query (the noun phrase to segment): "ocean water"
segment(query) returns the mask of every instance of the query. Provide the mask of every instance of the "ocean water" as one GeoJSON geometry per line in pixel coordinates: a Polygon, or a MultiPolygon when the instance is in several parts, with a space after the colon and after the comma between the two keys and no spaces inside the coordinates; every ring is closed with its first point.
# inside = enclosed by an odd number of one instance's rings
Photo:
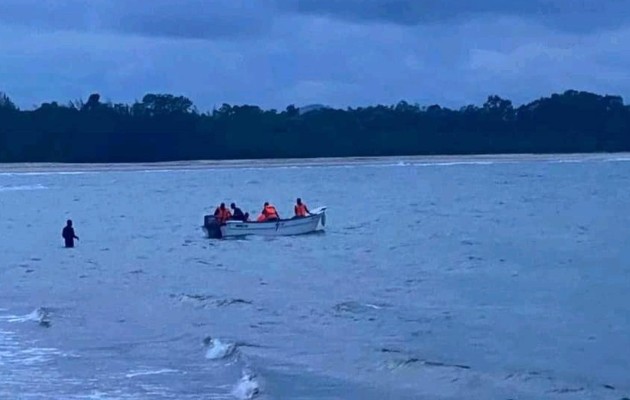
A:
{"type": "Polygon", "coordinates": [[[0,173],[0,399],[619,399],[630,396],[630,189],[630,157],[601,156],[417,159],[295,163],[278,161],[233,164],[119,168],[12,166],[0,173]],[[298,195],[311,207],[328,205],[326,233],[299,237],[216,241],[205,238],[200,227],[204,213],[212,212],[217,203],[234,201],[254,215],[265,200],[274,202],[281,213],[289,214],[298,195]],[[80,241],[75,249],[62,249],[61,230],[67,218],[73,218],[80,241]]]}

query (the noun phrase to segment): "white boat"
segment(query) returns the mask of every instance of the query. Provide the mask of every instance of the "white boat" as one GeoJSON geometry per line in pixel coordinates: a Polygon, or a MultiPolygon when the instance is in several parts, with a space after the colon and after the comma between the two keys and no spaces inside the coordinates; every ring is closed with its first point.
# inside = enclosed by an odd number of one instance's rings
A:
{"type": "Polygon", "coordinates": [[[252,235],[265,236],[284,236],[301,235],[315,232],[323,230],[326,224],[326,207],[320,207],[311,211],[309,215],[305,217],[297,217],[272,221],[259,222],[255,221],[247,221],[247,222],[231,220],[221,225],[213,215],[207,215],[204,218],[204,229],[210,238],[226,238],[243,237],[252,235]]]}

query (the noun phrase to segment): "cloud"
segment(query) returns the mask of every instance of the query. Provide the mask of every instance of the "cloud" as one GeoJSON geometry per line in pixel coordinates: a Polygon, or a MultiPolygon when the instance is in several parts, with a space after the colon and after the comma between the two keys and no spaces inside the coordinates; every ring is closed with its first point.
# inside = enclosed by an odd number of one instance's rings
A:
{"type": "Polygon", "coordinates": [[[459,22],[474,18],[493,16],[509,16],[522,18],[564,30],[579,32],[587,32],[600,29],[615,28],[630,20],[630,5],[622,0],[449,0],[275,0],[276,5],[280,8],[296,13],[308,15],[323,15],[333,18],[340,18],[357,22],[375,22],[412,25],[441,24],[459,22]]]}
{"type": "MultiPolygon", "coordinates": [[[[289,104],[321,103],[340,107],[409,101],[427,105],[437,103],[452,107],[483,102],[488,94],[499,94],[520,103],[557,91],[574,89],[621,94],[630,92],[630,81],[626,78],[630,63],[630,30],[624,27],[593,31],[562,30],[537,18],[535,8],[522,2],[502,2],[501,13],[489,17],[469,2],[457,11],[440,8],[434,11],[437,22],[397,22],[395,17],[370,11],[379,2],[366,0],[364,11],[352,0],[337,3],[321,0],[318,7],[342,5],[330,12],[306,9],[303,2],[218,0],[209,8],[206,1],[190,0],[184,3],[155,0],[150,8],[121,0],[63,1],[27,0],[1,0],[0,5],[0,61],[2,76],[0,91],[6,91],[22,108],[50,100],[67,101],[98,92],[106,99],[129,102],[149,92],[167,92],[190,97],[204,111],[224,102],[282,108],[289,104]],[[31,13],[24,13],[23,5],[32,5],[31,13]]],[[[422,7],[440,4],[427,0],[422,7]]]]}
{"type": "Polygon", "coordinates": [[[392,24],[408,26],[431,25],[453,25],[476,19],[485,19],[499,17],[514,17],[562,31],[585,33],[602,30],[615,29],[630,21],[630,4],[623,0],[389,0],[211,0],[152,0],[148,2],[121,0],[1,0],[0,5],[0,23],[27,26],[40,30],[70,30],[151,36],[217,40],[234,39],[256,39],[267,35],[276,23],[281,22],[286,14],[317,16],[363,24],[392,24]]]}
{"type": "Polygon", "coordinates": [[[230,0],[215,0],[211,2],[200,0],[188,0],[184,2],[169,0],[151,0],[151,2],[138,2],[123,0],[66,0],[62,1],[50,0],[1,0],[0,5],[0,22],[9,25],[25,26],[40,30],[69,30],[85,32],[105,32],[146,36],[171,37],[198,39],[216,39],[239,38],[259,35],[270,29],[273,20],[270,7],[264,7],[264,1],[230,0]]]}
{"type": "Polygon", "coordinates": [[[467,71],[477,77],[479,85],[489,91],[503,93],[521,101],[526,100],[522,94],[528,94],[529,99],[569,89],[585,90],[605,94],[625,95],[630,91],[630,82],[626,72],[630,66],[630,28],[623,28],[618,30],[584,36],[569,35],[563,36],[549,34],[549,40],[525,40],[508,50],[504,49],[500,51],[490,45],[471,50],[467,71]]]}
{"type": "Polygon", "coordinates": [[[154,36],[160,36],[190,38],[199,38],[244,37],[261,35],[271,28],[273,16],[270,12],[255,1],[241,0],[215,0],[211,2],[200,0],[189,0],[182,2],[163,0],[156,1],[152,0],[149,8],[146,3],[122,2],[119,7],[111,11],[114,16],[108,25],[111,30],[154,36]]]}

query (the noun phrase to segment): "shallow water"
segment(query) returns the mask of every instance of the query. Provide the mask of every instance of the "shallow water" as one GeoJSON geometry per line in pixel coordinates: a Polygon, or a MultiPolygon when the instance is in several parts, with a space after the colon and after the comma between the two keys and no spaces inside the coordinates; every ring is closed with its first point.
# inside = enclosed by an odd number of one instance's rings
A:
{"type": "Polygon", "coordinates": [[[619,399],[630,395],[630,305],[626,299],[630,284],[630,251],[628,247],[630,164],[621,156],[571,157],[473,160],[374,162],[295,165],[277,162],[249,165],[116,170],[90,170],[43,173],[39,170],[0,172],[0,255],[0,398],[35,399],[417,399],[504,398],[619,399]],[[310,206],[328,205],[327,233],[302,237],[216,241],[204,238],[200,227],[204,212],[212,211],[217,202],[235,200],[253,215],[264,201],[274,201],[281,212],[289,213],[295,196],[302,196],[310,206]],[[60,234],[66,218],[73,218],[80,240],[76,249],[63,250],[60,234]]]}

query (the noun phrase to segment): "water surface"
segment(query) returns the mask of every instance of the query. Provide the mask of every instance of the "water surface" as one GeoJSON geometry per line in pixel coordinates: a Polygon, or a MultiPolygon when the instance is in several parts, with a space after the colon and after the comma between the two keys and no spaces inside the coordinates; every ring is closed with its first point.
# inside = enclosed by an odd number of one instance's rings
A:
{"type": "Polygon", "coordinates": [[[630,164],[622,156],[506,158],[341,162],[261,162],[237,164],[115,168],[66,167],[42,172],[42,166],[13,166],[0,175],[0,389],[0,398],[35,399],[227,399],[423,399],[500,398],[619,399],[630,395],[630,303],[630,251],[628,247],[630,164]],[[235,201],[254,216],[264,201],[273,201],[282,213],[289,214],[298,195],[311,207],[329,206],[327,233],[302,237],[216,241],[204,238],[200,227],[204,213],[211,212],[219,201],[235,201]],[[80,240],[76,249],[62,249],[61,230],[67,218],[73,218],[80,240]]]}

